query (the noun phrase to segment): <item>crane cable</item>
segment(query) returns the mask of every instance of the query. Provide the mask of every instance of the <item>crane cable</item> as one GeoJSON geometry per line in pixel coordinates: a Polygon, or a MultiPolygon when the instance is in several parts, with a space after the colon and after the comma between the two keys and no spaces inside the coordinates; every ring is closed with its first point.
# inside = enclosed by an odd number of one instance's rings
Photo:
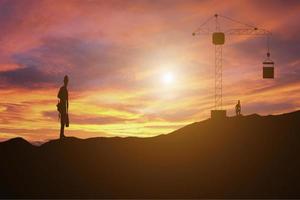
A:
{"type": "Polygon", "coordinates": [[[267,59],[270,60],[270,37],[271,36],[267,35],[267,59]]]}
{"type": "MultiPolygon", "coordinates": [[[[250,24],[244,23],[239,21],[226,16],[220,15],[216,15],[219,16],[233,22],[243,25],[256,29],[258,29],[257,27],[250,24]]],[[[272,34],[271,32],[264,29],[261,29],[267,32],[268,34],[266,35],[267,39],[267,45],[266,43],[267,49],[267,58],[270,59],[270,35],[272,34]]]]}
{"type": "Polygon", "coordinates": [[[258,28],[257,27],[249,24],[244,23],[239,21],[226,16],[221,15],[217,15],[224,18],[230,21],[243,25],[254,28],[258,28]]]}
{"type": "Polygon", "coordinates": [[[211,16],[213,17],[208,18],[205,22],[200,25],[199,28],[198,28],[192,33],[195,33],[196,34],[201,28],[202,27],[207,24],[210,20],[211,20],[216,16],[211,16]]]}
{"type": "MultiPolygon", "coordinates": [[[[216,14],[214,15],[213,16],[209,18],[199,26],[199,28],[194,31],[193,34],[195,34],[205,25],[211,20],[214,18],[221,17],[230,21],[236,23],[253,28],[257,30],[258,29],[257,27],[250,24],[244,23],[242,22],[231,18],[223,15],[216,14]]],[[[264,29],[260,29],[265,31],[268,33],[266,34],[267,40],[267,45],[266,43],[267,49],[267,56],[269,60],[270,56],[270,35],[272,35],[272,33],[271,32],[264,29]]]]}

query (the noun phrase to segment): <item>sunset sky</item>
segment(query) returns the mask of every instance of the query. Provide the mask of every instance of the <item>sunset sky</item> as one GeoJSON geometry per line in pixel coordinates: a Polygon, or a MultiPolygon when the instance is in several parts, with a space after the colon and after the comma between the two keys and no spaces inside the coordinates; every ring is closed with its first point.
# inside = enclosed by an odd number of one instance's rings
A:
{"type": "Polygon", "coordinates": [[[261,1],[263,0],[236,1],[192,0],[46,0],[0,0],[0,140],[16,137],[22,137],[30,141],[44,141],[59,137],[59,123],[56,109],[57,93],[65,75],[69,74],[70,127],[66,129],[66,135],[83,138],[92,137],[134,136],[145,137],[168,133],[190,123],[208,118],[214,103],[214,48],[211,42],[211,35],[192,37],[192,33],[207,19],[217,13],[269,30],[273,33],[271,40],[271,58],[275,63],[275,80],[262,80],[262,63],[266,54],[266,41],[264,37],[242,36],[228,36],[223,51],[224,58],[223,62],[224,106],[229,115],[233,115],[237,99],[241,100],[243,114],[257,113],[262,115],[282,113],[300,109],[300,24],[300,1],[284,0],[261,1]]]}

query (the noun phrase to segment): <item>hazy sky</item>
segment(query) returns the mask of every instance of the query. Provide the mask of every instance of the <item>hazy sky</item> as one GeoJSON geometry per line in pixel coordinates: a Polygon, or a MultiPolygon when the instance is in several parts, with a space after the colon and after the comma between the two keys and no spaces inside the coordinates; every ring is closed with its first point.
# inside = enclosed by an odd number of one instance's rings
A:
{"type": "MultiPolygon", "coordinates": [[[[58,90],[65,74],[69,74],[70,118],[70,126],[66,131],[67,136],[85,137],[108,136],[134,136],[143,137],[167,133],[193,122],[208,118],[213,107],[214,81],[214,48],[211,42],[211,36],[192,37],[191,33],[208,18],[217,13],[269,30],[273,33],[271,40],[271,57],[275,62],[275,80],[262,80],[262,65],[266,52],[266,39],[262,37],[231,36],[226,38],[226,43],[223,50],[224,60],[223,64],[224,68],[224,107],[228,110],[229,116],[233,114],[235,104],[239,98],[242,104],[242,113],[274,114],[300,109],[300,28],[299,24],[300,14],[300,1],[282,0],[263,1],[259,0],[216,1],[186,0],[77,0],[7,0],[0,3],[0,140],[20,136],[32,141],[53,139],[59,136],[59,123],[56,108],[58,90]]],[[[224,23],[222,28],[225,29],[232,25],[224,23]]]]}

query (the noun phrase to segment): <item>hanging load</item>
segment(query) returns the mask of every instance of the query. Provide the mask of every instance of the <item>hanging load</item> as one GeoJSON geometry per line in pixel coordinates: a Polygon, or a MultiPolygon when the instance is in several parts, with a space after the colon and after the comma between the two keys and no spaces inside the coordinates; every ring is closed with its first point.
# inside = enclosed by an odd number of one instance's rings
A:
{"type": "Polygon", "coordinates": [[[266,79],[274,79],[274,63],[270,58],[270,54],[268,51],[267,55],[267,59],[263,61],[263,78],[266,79]]]}

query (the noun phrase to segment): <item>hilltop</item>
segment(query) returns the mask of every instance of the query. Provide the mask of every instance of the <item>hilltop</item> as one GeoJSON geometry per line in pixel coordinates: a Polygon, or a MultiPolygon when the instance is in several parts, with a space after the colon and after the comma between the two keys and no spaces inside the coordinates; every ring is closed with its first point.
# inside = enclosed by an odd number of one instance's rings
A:
{"type": "Polygon", "coordinates": [[[0,143],[0,197],[5,198],[143,198],[289,198],[300,198],[300,111],[290,113],[265,116],[253,115],[238,117],[231,117],[221,120],[207,120],[191,124],[169,134],[150,138],[98,138],[80,139],[71,137],[64,140],[53,140],[39,146],[34,146],[21,138],[16,138],[0,143]]]}

